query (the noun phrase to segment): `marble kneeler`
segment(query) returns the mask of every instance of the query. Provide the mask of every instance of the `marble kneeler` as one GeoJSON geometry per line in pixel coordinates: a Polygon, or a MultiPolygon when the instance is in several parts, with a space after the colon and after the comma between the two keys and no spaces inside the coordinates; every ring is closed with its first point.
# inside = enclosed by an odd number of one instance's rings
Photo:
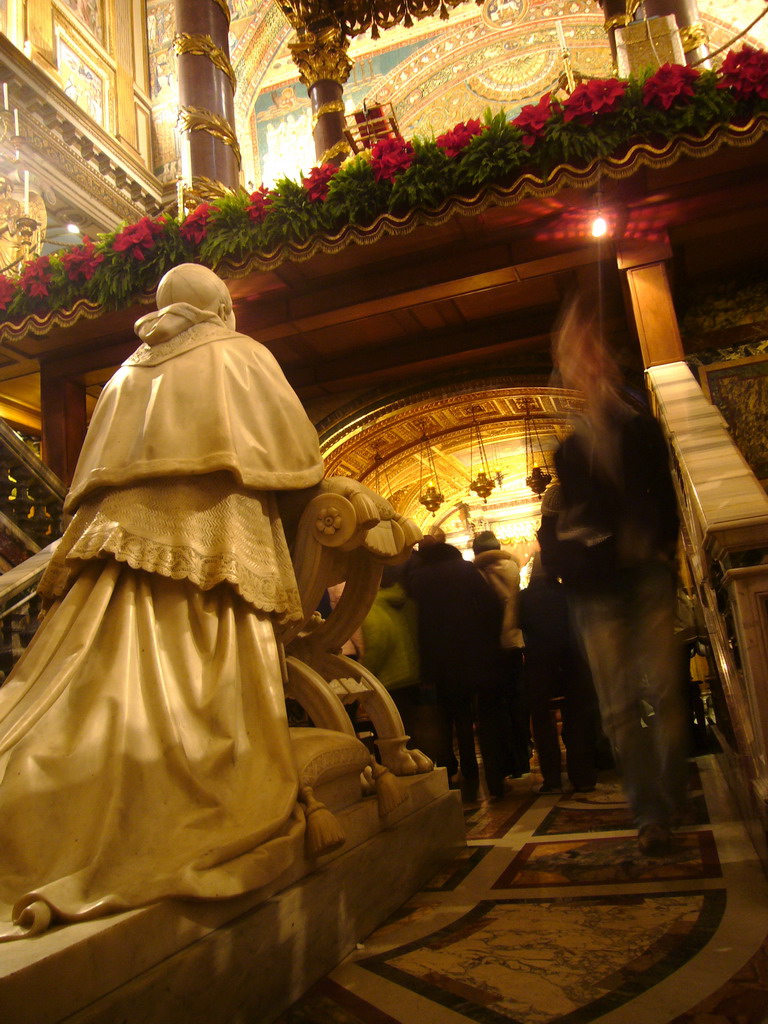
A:
{"type": "Polygon", "coordinates": [[[316,486],[323,474],[316,432],[269,351],[235,331],[229,295],[222,281],[205,268],[185,264],[169,272],[158,287],[158,311],[136,323],[142,344],[108,383],[96,407],[65,508],[73,517],[39,587],[51,604],[41,627],[0,694],[0,938],[15,938],[60,922],[86,919],[172,897],[225,898],[269,884],[301,853],[305,824],[286,716],[276,628],[302,615],[295,579],[274,492],[316,486]]]}

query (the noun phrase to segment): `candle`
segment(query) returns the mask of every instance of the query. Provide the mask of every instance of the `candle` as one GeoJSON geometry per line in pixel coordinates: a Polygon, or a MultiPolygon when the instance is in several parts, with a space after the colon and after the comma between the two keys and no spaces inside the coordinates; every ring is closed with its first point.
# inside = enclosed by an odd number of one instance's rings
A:
{"type": "Polygon", "coordinates": [[[180,141],[181,155],[181,178],[186,185],[191,184],[192,180],[192,169],[191,146],[191,141],[188,134],[183,134],[180,141]]]}
{"type": "Polygon", "coordinates": [[[8,84],[3,82],[3,108],[7,110],[9,107],[9,101],[8,84]]]}
{"type": "Polygon", "coordinates": [[[556,22],[556,29],[558,38],[560,45],[562,51],[567,51],[568,47],[565,38],[562,23],[559,19],[556,22]]]}
{"type": "Polygon", "coordinates": [[[30,198],[29,185],[29,170],[24,170],[24,200],[23,211],[26,217],[29,215],[29,202],[30,198]]]}
{"type": "Polygon", "coordinates": [[[18,109],[14,109],[13,113],[14,117],[14,133],[17,138],[20,134],[19,125],[19,116],[18,109]]]}

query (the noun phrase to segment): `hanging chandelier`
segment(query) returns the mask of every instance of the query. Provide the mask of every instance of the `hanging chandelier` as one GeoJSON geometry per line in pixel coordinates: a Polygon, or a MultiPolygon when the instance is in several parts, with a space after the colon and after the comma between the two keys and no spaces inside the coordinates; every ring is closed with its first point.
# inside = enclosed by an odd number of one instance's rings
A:
{"type": "Polygon", "coordinates": [[[422,424],[422,434],[420,450],[419,483],[419,502],[430,512],[434,514],[444,502],[444,497],[439,488],[439,481],[435,465],[433,452],[428,441],[424,424],[422,424]],[[428,469],[430,478],[423,488],[424,467],[428,469]]]}
{"type": "Polygon", "coordinates": [[[525,410],[524,419],[524,431],[526,466],[526,485],[540,498],[552,480],[543,446],[532,413],[533,404],[530,398],[526,397],[522,403],[525,410]],[[537,460],[534,448],[538,448],[538,457],[543,466],[537,460]]]}
{"type": "Polygon", "coordinates": [[[12,277],[19,277],[28,261],[37,257],[41,253],[47,221],[45,203],[38,192],[30,189],[30,170],[23,168],[22,150],[25,140],[21,134],[19,107],[10,107],[8,83],[2,83],[2,108],[0,112],[0,273],[12,277]]]}
{"type": "Polygon", "coordinates": [[[470,430],[470,490],[475,492],[485,503],[496,485],[490,468],[485,448],[476,415],[477,409],[472,407],[472,424],[470,430]],[[476,476],[472,480],[473,470],[473,447],[476,443],[480,462],[480,467],[476,476]]]}

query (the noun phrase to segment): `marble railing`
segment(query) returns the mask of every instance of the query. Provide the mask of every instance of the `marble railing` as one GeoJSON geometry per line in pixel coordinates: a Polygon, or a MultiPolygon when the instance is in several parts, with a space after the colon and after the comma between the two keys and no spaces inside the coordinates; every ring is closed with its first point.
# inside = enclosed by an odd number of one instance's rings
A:
{"type": "Polygon", "coordinates": [[[39,618],[40,602],[35,596],[36,586],[51,551],[37,554],[60,537],[62,510],[66,487],[4,420],[0,419],[0,572],[4,572],[0,579],[0,684],[11,669],[34,633],[39,618]]]}
{"type": "Polygon", "coordinates": [[[23,540],[18,531],[29,540],[23,544],[27,549],[27,554],[34,552],[60,536],[63,500],[66,494],[66,487],[4,420],[0,420],[0,527],[9,522],[17,528],[15,537],[12,530],[2,530],[18,543],[23,540]]]}
{"type": "Polygon", "coordinates": [[[654,408],[669,441],[683,523],[683,534],[720,681],[725,705],[718,715],[718,734],[729,763],[729,776],[756,847],[768,871],[766,836],[768,829],[768,497],[735,444],[719,411],[707,400],[686,363],[678,362],[649,368],[647,378],[654,408]]]}

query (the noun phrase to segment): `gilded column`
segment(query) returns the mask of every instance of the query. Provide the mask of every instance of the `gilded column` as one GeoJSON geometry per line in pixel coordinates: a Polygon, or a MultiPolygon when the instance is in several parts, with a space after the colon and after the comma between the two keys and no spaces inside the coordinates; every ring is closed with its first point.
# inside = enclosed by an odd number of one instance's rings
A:
{"type": "Polygon", "coordinates": [[[235,130],[234,99],[236,80],[229,58],[228,34],[230,15],[226,0],[175,0],[176,35],[174,45],[178,60],[179,100],[178,130],[181,134],[182,166],[191,183],[194,192],[203,197],[215,194],[223,188],[237,188],[239,181],[241,156],[235,130]]]}
{"type": "Polygon", "coordinates": [[[697,0],[645,0],[646,17],[674,15],[679,30],[687,65],[707,58],[709,53],[708,40],[708,35],[700,17],[697,0]]]}
{"type": "Polygon", "coordinates": [[[307,88],[311,103],[313,118],[313,136],[318,164],[329,162],[338,164],[352,151],[344,135],[345,121],[344,114],[343,85],[348,79],[353,64],[347,53],[349,42],[338,23],[324,23],[322,28],[317,28],[309,21],[304,21],[304,12],[289,0],[279,4],[297,34],[289,45],[294,62],[299,70],[300,79],[307,88]]]}

